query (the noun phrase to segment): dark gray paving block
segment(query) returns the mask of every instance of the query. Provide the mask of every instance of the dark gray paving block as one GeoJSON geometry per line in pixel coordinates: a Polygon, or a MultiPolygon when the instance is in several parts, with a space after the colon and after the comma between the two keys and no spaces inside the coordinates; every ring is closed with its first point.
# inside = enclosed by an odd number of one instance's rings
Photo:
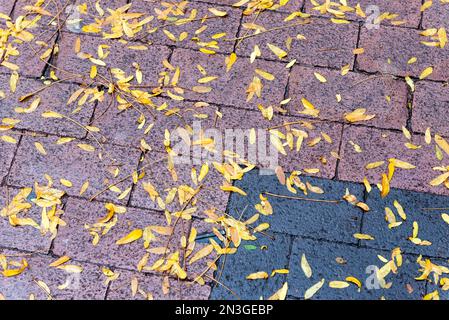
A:
{"type": "MultiPolygon", "coordinates": [[[[286,280],[286,275],[276,275],[268,279],[248,280],[245,278],[250,274],[261,271],[265,271],[270,275],[273,270],[287,268],[288,264],[288,259],[291,241],[290,237],[279,234],[273,234],[274,240],[260,234],[256,241],[243,241],[240,246],[236,254],[227,256],[226,258],[224,270],[220,278],[219,271],[215,274],[216,278],[234,292],[240,299],[250,299],[257,300],[261,297],[266,299],[280,289],[286,280]],[[250,249],[244,245],[255,246],[250,249]],[[265,249],[260,249],[264,246],[265,249]]],[[[212,289],[211,299],[216,300],[234,300],[238,298],[228,290],[222,286],[218,285],[212,289]]],[[[219,261],[219,267],[223,261],[219,261]]]]}
{"type": "MultiPolygon", "coordinates": [[[[269,223],[271,231],[319,239],[334,240],[351,243],[358,242],[352,235],[359,232],[362,215],[361,210],[343,201],[339,203],[330,203],[294,200],[268,196],[274,212],[271,216],[262,216],[260,220],[269,223]]],[[[363,190],[361,185],[307,177],[301,177],[302,181],[321,188],[326,193],[322,194],[310,194],[305,196],[300,192],[296,195],[289,192],[285,186],[281,185],[275,175],[259,175],[258,171],[253,171],[245,176],[243,180],[237,182],[236,186],[246,191],[249,196],[232,195],[228,208],[231,215],[237,216],[247,206],[244,217],[249,217],[256,213],[254,205],[260,202],[259,195],[264,192],[268,192],[279,195],[305,197],[310,199],[333,200],[340,200],[344,196],[346,188],[360,200],[363,200],[363,190]]]]}
{"type": "Polygon", "coordinates": [[[303,239],[298,238],[294,241],[290,261],[288,280],[289,288],[288,294],[294,297],[303,298],[306,290],[324,278],[325,282],[322,288],[311,298],[321,300],[354,299],[366,299],[370,300],[379,299],[383,297],[388,300],[407,299],[421,299],[425,291],[425,283],[414,280],[419,274],[419,267],[414,256],[403,255],[403,263],[396,274],[390,273],[385,279],[387,283],[391,281],[392,285],[389,289],[368,289],[372,283],[369,279],[376,267],[380,268],[385,264],[378,259],[377,255],[381,255],[387,259],[391,259],[391,252],[362,248],[355,246],[303,239]],[[355,283],[344,289],[329,288],[329,281],[343,281],[349,276],[354,276],[363,283],[359,293],[355,283]],[[312,270],[311,279],[305,276],[301,268],[301,258],[304,253],[312,270]],[[346,263],[337,262],[337,258],[343,258],[346,263]],[[408,288],[414,288],[410,294],[408,288]],[[367,269],[370,266],[376,266],[367,269]]]}
{"type": "Polygon", "coordinates": [[[376,240],[364,242],[365,246],[387,249],[391,249],[395,247],[401,247],[405,252],[421,254],[439,257],[449,257],[449,248],[447,244],[447,240],[449,236],[449,225],[442,220],[441,214],[449,210],[426,210],[426,208],[442,208],[449,207],[449,198],[447,197],[395,189],[390,192],[388,197],[382,200],[379,195],[378,191],[374,190],[368,195],[367,203],[372,210],[364,215],[362,232],[373,236],[376,240]],[[397,221],[401,221],[393,204],[396,199],[403,207],[407,216],[407,220],[403,222],[401,226],[391,229],[388,228],[388,222],[385,221],[385,207],[391,208],[395,214],[397,221]],[[431,246],[421,246],[413,244],[408,238],[412,235],[413,224],[414,220],[418,222],[419,230],[418,237],[422,240],[427,240],[433,243],[431,246]]]}

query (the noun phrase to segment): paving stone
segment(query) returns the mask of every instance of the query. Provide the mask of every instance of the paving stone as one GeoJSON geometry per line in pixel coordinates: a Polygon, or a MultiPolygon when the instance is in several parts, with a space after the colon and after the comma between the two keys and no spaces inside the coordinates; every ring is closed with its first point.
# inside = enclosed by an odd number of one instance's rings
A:
{"type": "MultiPolygon", "coordinates": [[[[65,191],[70,195],[78,196],[84,182],[89,181],[89,188],[82,196],[88,199],[103,190],[113,183],[123,179],[137,169],[140,151],[107,145],[103,145],[102,160],[98,157],[99,146],[95,152],[85,151],[79,148],[77,144],[86,143],[82,141],[75,141],[61,145],[56,145],[57,137],[41,137],[37,138],[29,137],[23,137],[7,182],[10,186],[29,187],[35,183],[48,184],[43,175],[48,174],[54,179],[54,186],[65,191]],[[47,153],[46,157],[36,150],[35,142],[42,143],[47,153]],[[73,187],[69,188],[62,186],[59,181],[62,177],[72,182],[73,187]],[[118,167],[120,171],[118,176],[114,178],[114,173],[118,167]]],[[[109,190],[100,195],[95,199],[123,203],[127,203],[128,196],[121,200],[117,199],[118,195],[109,190]]],[[[123,191],[132,186],[132,180],[126,180],[117,186],[123,191]]]]}
{"type": "Polygon", "coordinates": [[[344,130],[342,142],[341,160],[338,167],[339,175],[339,179],[357,182],[361,182],[365,176],[373,184],[381,182],[381,174],[387,172],[388,158],[394,158],[408,162],[416,166],[416,168],[412,170],[397,169],[390,184],[391,187],[416,191],[440,194],[449,195],[449,190],[443,186],[435,187],[430,186],[429,182],[438,176],[438,172],[431,169],[443,164],[436,158],[434,145],[427,145],[424,141],[424,136],[414,135],[412,138],[412,143],[422,147],[417,150],[409,150],[404,144],[408,142],[402,133],[363,127],[347,126],[344,130]],[[385,164],[374,169],[369,170],[365,168],[366,164],[385,160],[385,164]],[[350,142],[351,141],[360,146],[364,152],[358,154],[350,142]]]}
{"type": "Polygon", "coordinates": [[[209,123],[213,123],[217,107],[212,105],[205,107],[195,107],[195,103],[184,101],[175,101],[167,99],[157,98],[153,100],[156,106],[160,106],[164,103],[167,103],[169,109],[175,109],[180,108],[178,112],[170,115],[166,115],[166,110],[162,112],[152,110],[151,112],[145,107],[138,110],[134,108],[130,108],[124,111],[118,110],[112,102],[110,96],[107,96],[105,100],[97,105],[92,125],[101,128],[100,134],[94,134],[99,139],[106,138],[106,141],[116,144],[125,146],[140,147],[140,142],[142,138],[155,150],[165,150],[163,143],[164,139],[165,129],[169,130],[173,135],[178,127],[194,126],[194,121],[200,121],[203,126],[209,123]],[[138,120],[143,113],[148,122],[142,129],[138,129],[139,124],[138,120]],[[154,124],[153,128],[145,136],[145,130],[150,124],[154,124]],[[199,119],[207,114],[208,119],[199,119]]]}
{"type": "MultiPolygon", "coordinates": [[[[49,251],[51,244],[50,233],[45,236],[41,234],[40,230],[30,226],[23,226],[13,227],[9,222],[8,217],[0,217],[0,222],[1,246],[11,248],[33,252],[47,253],[49,251]]],[[[0,190],[0,210],[7,206],[12,199],[18,194],[21,190],[3,187],[0,190]]],[[[39,207],[33,206],[24,216],[32,219],[40,224],[42,211],[39,207]]]]}
{"type": "Polygon", "coordinates": [[[430,28],[434,28],[445,27],[447,30],[449,27],[449,4],[445,3],[441,1],[433,1],[432,6],[423,12],[423,19],[422,26],[426,29],[430,28]]]}
{"type": "MultiPolygon", "coordinates": [[[[163,60],[168,58],[170,52],[167,47],[153,45],[148,47],[148,50],[132,50],[127,47],[137,45],[142,45],[142,43],[136,43],[130,42],[125,45],[117,41],[106,41],[99,37],[84,35],[78,35],[70,33],[63,33],[59,43],[60,51],[57,58],[56,64],[59,69],[89,77],[90,69],[93,64],[88,60],[83,60],[78,57],[74,50],[74,44],[77,37],[81,37],[81,52],[86,53],[98,58],[98,47],[101,45],[106,45],[110,48],[103,48],[104,52],[109,52],[106,58],[101,59],[111,68],[119,68],[126,72],[127,75],[134,75],[136,69],[132,65],[133,62],[138,63],[143,74],[143,84],[158,87],[157,81],[159,72],[164,71],[163,60]]],[[[108,78],[109,76],[105,67],[97,66],[99,74],[102,74],[108,78]]],[[[55,72],[62,77],[67,76],[67,74],[59,71],[55,72]]]]}
{"type": "Polygon", "coordinates": [[[222,41],[225,39],[231,39],[236,37],[238,30],[242,13],[240,9],[226,7],[198,2],[189,2],[183,10],[179,4],[174,10],[168,10],[167,6],[157,2],[149,2],[139,0],[134,1],[130,11],[142,13],[156,17],[149,25],[148,29],[152,29],[158,27],[162,27],[162,29],[141,38],[151,42],[167,45],[175,45],[178,47],[197,49],[208,46],[204,45],[213,42],[217,42],[218,48],[209,48],[215,51],[225,53],[229,53],[233,51],[234,41],[222,41]],[[167,30],[178,39],[182,32],[187,32],[188,36],[182,41],[174,41],[170,39],[164,34],[163,30],[167,30]],[[227,13],[225,17],[216,17],[207,9],[214,8],[227,13]],[[174,25],[174,19],[187,19],[187,22],[178,25],[174,25]],[[213,35],[226,33],[226,35],[218,39],[214,39],[213,35]],[[196,11],[194,21],[188,21],[196,11]],[[164,14],[159,15],[154,10],[158,10],[164,14]],[[202,21],[203,18],[207,18],[206,20],[202,21]]]}
{"type": "Polygon", "coordinates": [[[292,99],[288,106],[291,115],[298,115],[304,108],[300,99],[305,98],[314,104],[316,108],[320,110],[319,119],[344,122],[344,114],[361,107],[366,108],[368,114],[373,114],[377,116],[368,123],[374,127],[400,129],[406,122],[408,116],[407,103],[407,90],[405,82],[394,79],[390,76],[376,77],[350,72],[346,76],[342,76],[339,71],[324,69],[315,69],[295,66],[292,70],[289,82],[289,95],[292,99]],[[327,83],[321,83],[314,75],[315,71],[327,79],[327,83]],[[337,102],[337,94],[341,95],[341,102],[337,102]],[[387,95],[391,98],[390,102],[387,101],[387,95]]]}
{"type": "Polygon", "coordinates": [[[264,271],[271,275],[272,270],[287,268],[291,242],[290,237],[280,234],[272,234],[274,240],[259,234],[257,241],[242,241],[239,250],[235,254],[226,256],[225,269],[219,278],[216,273],[216,278],[234,292],[234,294],[222,286],[217,286],[212,289],[211,299],[216,300],[234,300],[238,299],[253,300],[258,300],[262,296],[265,300],[282,287],[286,280],[286,275],[279,274],[264,280],[247,280],[246,277],[250,274],[255,272],[264,271]],[[246,250],[245,245],[250,246],[246,250]]]}
{"type": "Polygon", "coordinates": [[[397,274],[390,273],[386,278],[386,282],[392,282],[392,287],[388,289],[369,289],[368,285],[373,283],[369,277],[374,274],[374,268],[366,270],[370,266],[381,268],[384,264],[377,258],[379,254],[390,260],[391,253],[382,251],[332,243],[297,238],[294,242],[290,262],[290,272],[288,276],[289,294],[302,299],[306,290],[322,279],[326,281],[322,287],[311,299],[318,300],[339,300],[343,299],[372,300],[384,298],[388,300],[421,299],[425,291],[425,283],[414,280],[419,274],[419,266],[416,262],[416,257],[403,255],[403,264],[398,270],[397,274]],[[362,282],[362,287],[359,293],[355,284],[351,284],[345,289],[334,289],[329,287],[329,281],[344,281],[347,276],[354,276],[362,282]],[[301,268],[301,258],[304,253],[312,269],[312,276],[309,280],[304,274],[301,268]],[[346,263],[342,264],[337,263],[336,258],[343,258],[346,263]],[[407,290],[407,284],[415,290],[409,294],[407,290]]]}
{"type": "Polygon", "coordinates": [[[79,274],[67,273],[66,271],[48,266],[57,258],[35,254],[28,254],[15,251],[0,250],[0,254],[11,255],[7,257],[9,261],[16,261],[20,262],[22,258],[27,260],[29,267],[20,275],[13,277],[0,277],[0,291],[7,300],[28,300],[32,293],[37,300],[47,300],[48,296],[45,292],[35,281],[43,281],[49,288],[53,299],[60,300],[103,300],[106,295],[107,286],[104,283],[105,277],[102,273],[99,267],[85,262],[81,263],[72,261],[68,263],[83,267],[83,271],[79,274]],[[66,283],[69,284],[67,288],[62,290],[57,287],[66,283]]]}
{"type": "Polygon", "coordinates": [[[61,83],[56,86],[50,87],[23,102],[19,102],[20,97],[45,87],[43,83],[39,81],[25,78],[22,78],[15,93],[9,93],[7,86],[9,86],[9,77],[0,75],[0,81],[5,92],[8,94],[6,98],[0,101],[0,118],[13,118],[21,121],[15,125],[15,129],[22,129],[59,135],[81,138],[86,137],[86,131],[82,128],[70,121],[65,119],[45,118],[40,115],[46,111],[55,111],[68,117],[83,125],[88,125],[94,110],[94,105],[90,103],[85,104],[79,113],[74,114],[71,112],[79,106],[75,103],[68,106],[67,102],[73,92],[77,91],[79,86],[61,83]],[[31,113],[15,113],[16,107],[27,108],[36,98],[40,98],[40,102],[37,110],[31,113]]]}
{"type": "Polygon", "coordinates": [[[433,73],[427,78],[434,80],[446,80],[449,76],[449,51],[445,49],[434,48],[426,46],[420,43],[429,39],[419,35],[420,31],[412,29],[391,27],[385,26],[378,30],[369,30],[362,27],[359,47],[364,48],[365,52],[357,57],[358,68],[368,72],[379,72],[402,76],[411,75],[409,76],[419,77],[423,70],[430,66],[434,67],[433,73]],[[408,62],[411,57],[417,57],[417,63],[409,64],[408,62]]]}
{"type": "MultiPolygon", "coordinates": [[[[61,228],[54,242],[53,249],[54,253],[60,255],[67,255],[82,261],[89,261],[95,263],[134,270],[137,270],[137,265],[142,258],[146,253],[143,243],[143,239],[124,245],[117,245],[116,241],[124,237],[134,230],[144,228],[148,226],[168,226],[163,214],[151,211],[128,208],[126,214],[119,214],[117,224],[106,234],[100,237],[99,244],[95,246],[91,243],[93,238],[89,233],[84,226],[88,224],[92,225],[108,214],[103,203],[91,202],[70,198],[66,204],[64,219],[67,223],[67,227],[61,228]]],[[[172,250],[178,250],[181,236],[186,234],[190,228],[190,223],[183,220],[177,225],[174,235],[170,241],[170,252],[175,252],[172,250]]],[[[157,240],[153,241],[151,245],[152,248],[166,246],[169,236],[160,235],[155,233],[157,240]]],[[[163,257],[161,255],[151,254],[148,261],[147,265],[152,266],[159,259],[163,257]]]]}
{"type": "MultiPolygon", "coordinates": [[[[194,168],[199,175],[203,161],[191,163],[189,158],[186,162],[175,163],[176,177],[173,177],[168,169],[167,164],[166,155],[155,155],[145,161],[143,165],[154,163],[153,165],[149,165],[145,172],[145,176],[136,186],[132,194],[130,204],[136,207],[157,210],[162,210],[158,203],[152,201],[149,195],[144,189],[144,183],[150,182],[157,190],[161,198],[165,200],[170,189],[184,186],[188,186],[195,190],[203,186],[190,204],[198,209],[193,215],[200,217],[205,217],[204,211],[208,209],[215,208],[220,212],[224,212],[228,203],[229,193],[221,190],[220,187],[223,183],[224,179],[222,175],[210,165],[210,170],[206,177],[201,181],[197,183],[192,179],[192,168],[194,168]]],[[[185,204],[181,205],[177,196],[167,205],[167,209],[173,212],[180,211],[185,204]]]]}
{"type": "Polygon", "coordinates": [[[149,294],[154,300],[207,300],[210,294],[210,287],[207,285],[202,286],[195,283],[185,281],[181,281],[173,279],[169,279],[169,291],[165,295],[162,288],[163,286],[163,277],[120,270],[120,276],[117,280],[112,282],[107,295],[107,300],[143,300],[147,299],[149,294]],[[139,292],[133,297],[131,287],[131,282],[135,277],[138,282],[138,288],[146,293],[146,297],[139,292]]]}
{"type": "MultiPolygon", "coordinates": [[[[296,200],[267,195],[273,210],[273,215],[260,217],[260,221],[269,222],[271,231],[312,238],[339,241],[350,243],[356,243],[357,241],[352,234],[359,232],[363,213],[357,208],[345,202],[337,203],[330,203],[296,200]]],[[[361,185],[314,178],[300,178],[304,183],[308,182],[312,185],[320,187],[325,193],[321,195],[311,193],[306,196],[300,192],[296,195],[289,192],[285,186],[281,185],[275,175],[260,175],[256,170],[249,173],[242,180],[237,182],[236,186],[247,192],[249,196],[232,195],[228,208],[230,214],[237,217],[247,208],[244,215],[246,219],[258,212],[253,208],[260,200],[259,195],[267,192],[278,195],[290,197],[300,196],[307,199],[334,200],[341,200],[345,193],[347,187],[359,200],[363,200],[363,189],[361,185]]]]}
{"type": "MultiPolygon", "coordinates": [[[[372,24],[374,23],[376,17],[384,13],[396,14],[398,16],[393,19],[389,20],[383,20],[380,24],[388,24],[386,25],[400,23],[397,25],[417,28],[421,18],[420,8],[422,4],[420,0],[414,0],[408,1],[406,5],[399,0],[379,0],[373,3],[371,0],[359,0],[357,1],[347,1],[348,5],[353,8],[359,3],[361,8],[367,17],[365,18],[358,16],[355,11],[346,13],[344,17],[347,19],[352,20],[368,22],[372,24]]],[[[314,15],[323,16],[310,1],[306,1],[305,11],[314,15]]],[[[337,16],[330,14],[325,14],[324,16],[337,17],[337,16]]],[[[331,8],[335,10],[339,10],[338,6],[331,8]]],[[[316,1],[321,4],[325,1],[316,1]]]]}
{"type": "MultiPolygon", "coordinates": [[[[262,130],[256,133],[260,135],[259,142],[263,137],[267,141],[266,148],[267,151],[262,150],[262,154],[258,153],[256,158],[248,142],[246,144],[246,149],[245,158],[263,168],[269,167],[273,168],[277,166],[275,155],[278,153],[276,149],[270,150],[270,138],[266,131],[266,129],[275,127],[285,135],[292,130],[304,130],[309,136],[305,139],[300,151],[291,150],[286,146],[286,156],[279,154],[277,158],[279,165],[283,167],[285,171],[303,170],[313,168],[319,169],[318,176],[331,178],[335,175],[336,159],[330,155],[332,151],[338,152],[338,147],[340,139],[342,127],[338,124],[317,121],[313,123],[312,128],[306,126],[311,124],[306,121],[293,117],[281,116],[275,115],[271,121],[265,120],[259,111],[239,110],[237,117],[235,109],[227,108],[223,108],[219,111],[223,114],[222,118],[217,120],[216,126],[221,130],[225,130],[226,135],[231,134],[241,135],[241,129],[246,135],[247,140],[250,132],[245,130],[253,128],[262,130]],[[323,131],[332,138],[332,143],[322,141],[313,147],[308,145],[312,140],[319,137],[323,131]]],[[[257,147],[259,153],[266,144],[262,144],[257,147]]],[[[226,145],[226,149],[230,149],[226,145]]]]}
{"type": "MultiPolygon", "coordinates": [[[[287,12],[300,11],[303,5],[303,0],[290,0],[283,6],[279,6],[279,1],[274,1],[274,5],[270,10],[278,11],[283,12],[287,12]]],[[[227,5],[231,6],[238,2],[239,1],[233,0],[194,0],[192,1],[204,2],[212,4],[216,4],[227,5]]],[[[246,9],[246,6],[242,6],[241,8],[246,9]]]]}
{"type": "MultiPolygon", "coordinates": [[[[9,171],[11,165],[14,158],[14,155],[18,145],[9,143],[2,141],[0,141],[0,180],[3,180],[7,175],[9,171]]],[[[19,136],[14,139],[19,140],[19,136]]]]}
{"type": "Polygon", "coordinates": [[[449,257],[449,251],[446,244],[446,240],[449,234],[449,230],[440,215],[446,210],[427,210],[427,208],[446,208],[449,200],[448,197],[434,195],[394,189],[392,190],[387,198],[381,199],[378,190],[373,190],[369,195],[367,201],[371,211],[364,215],[362,232],[373,236],[375,240],[362,242],[366,246],[385,249],[391,249],[399,247],[408,253],[414,253],[437,257],[449,257]],[[403,222],[401,226],[391,229],[388,228],[388,223],[385,219],[385,208],[388,207],[394,211],[398,222],[402,221],[393,205],[394,200],[397,200],[402,206],[407,215],[407,220],[403,222]],[[414,220],[418,223],[419,227],[418,237],[423,240],[427,240],[431,242],[432,246],[421,246],[413,244],[408,238],[412,236],[413,224],[414,220]]]}
{"type": "MultiPolygon", "coordinates": [[[[307,39],[303,40],[293,40],[289,54],[284,60],[288,61],[296,59],[298,63],[316,66],[330,67],[339,69],[343,66],[348,64],[352,67],[354,59],[353,50],[356,46],[358,34],[358,25],[354,23],[337,25],[325,19],[311,19],[310,23],[296,26],[276,31],[267,32],[260,35],[248,38],[239,45],[237,50],[237,54],[249,56],[252,52],[257,44],[262,52],[262,57],[267,59],[280,60],[268,47],[267,42],[286,50],[286,41],[288,37],[295,39],[298,34],[302,35],[307,39]]],[[[267,12],[260,15],[257,21],[257,25],[263,26],[267,30],[280,27],[285,26],[284,20],[289,14],[285,14],[272,12],[267,12]]],[[[243,28],[240,31],[240,36],[254,33],[243,28]]],[[[247,23],[252,22],[253,17],[247,17],[242,23],[247,23]]],[[[288,23],[292,25],[299,22],[293,20],[288,23]]]]}
{"type": "Polygon", "coordinates": [[[0,0],[0,12],[4,14],[9,15],[10,14],[12,10],[14,5],[14,1],[8,0],[0,0]]]}
{"type": "Polygon", "coordinates": [[[449,90],[447,86],[443,84],[424,81],[417,83],[416,90],[414,95],[412,119],[412,127],[414,131],[424,133],[428,127],[440,134],[447,136],[449,136],[449,130],[447,127],[447,109],[449,106],[449,90]]]}
{"type": "Polygon", "coordinates": [[[287,84],[288,72],[283,63],[265,61],[259,60],[249,66],[246,59],[238,59],[229,72],[226,72],[225,55],[206,55],[202,53],[189,50],[179,49],[176,48],[171,59],[172,66],[179,66],[181,70],[181,77],[179,82],[179,86],[189,89],[199,85],[197,81],[204,77],[197,68],[198,64],[206,69],[208,76],[216,76],[220,78],[205,85],[211,87],[212,91],[205,94],[201,94],[187,89],[184,96],[187,99],[204,101],[221,105],[236,106],[236,107],[257,110],[257,105],[262,103],[265,107],[271,104],[278,104],[283,100],[285,88],[287,84]],[[276,79],[274,81],[262,80],[263,86],[261,98],[254,97],[250,102],[246,102],[247,98],[247,89],[256,74],[254,70],[258,68],[262,69],[274,75],[276,79]]]}

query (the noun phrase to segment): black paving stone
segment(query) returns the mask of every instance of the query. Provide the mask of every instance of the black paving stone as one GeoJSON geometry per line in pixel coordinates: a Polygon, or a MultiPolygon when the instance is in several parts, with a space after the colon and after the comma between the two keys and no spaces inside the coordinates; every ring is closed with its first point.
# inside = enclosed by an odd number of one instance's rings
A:
{"type": "MultiPolygon", "coordinates": [[[[289,295],[299,298],[304,298],[305,291],[320,280],[324,278],[326,282],[322,287],[312,298],[328,300],[340,299],[374,300],[384,298],[388,300],[393,299],[421,299],[425,292],[425,281],[418,282],[413,279],[419,275],[419,266],[416,262],[416,257],[403,255],[403,264],[398,270],[397,274],[390,273],[386,278],[386,282],[392,282],[391,289],[368,289],[366,281],[373,272],[366,272],[368,266],[375,266],[380,268],[385,264],[378,259],[377,255],[381,255],[387,259],[391,259],[391,253],[379,250],[362,248],[354,246],[298,238],[294,240],[290,262],[290,274],[288,275],[289,295]],[[354,276],[363,283],[359,293],[357,286],[353,284],[343,289],[329,288],[329,281],[344,281],[347,276],[354,276]],[[305,276],[301,268],[301,254],[305,255],[312,269],[312,275],[310,279],[305,276]],[[345,264],[337,263],[336,258],[343,258],[346,262],[345,264]],[[407,283],[414,289],[410,294],[407,289],[407,283]]],[[[368,285],[373,282],[368,281],[368,285]]]]}

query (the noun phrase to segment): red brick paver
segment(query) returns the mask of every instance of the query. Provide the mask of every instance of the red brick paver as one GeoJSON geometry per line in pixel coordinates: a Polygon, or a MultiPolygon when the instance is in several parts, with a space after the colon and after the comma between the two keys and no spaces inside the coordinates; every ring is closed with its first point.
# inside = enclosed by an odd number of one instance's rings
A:
{"type": "Polygon", "coordinates": [[[344,130],[341,157],[342,158],[338,167],[340,179],[357,182],[361,182],[366,176],[371,184],[375,184],[381,181],[381,174],[388,172],[387,166],[389,158],[395,158],[412,164],[417,167],[411,170],[397,169],[391,182],[391,187],[426,192],[448,195],[449,193],[448,189],[443,186],[435,187],[430,186],[429,182],[442,173],[431,169],[434,167],[441,166],[441,162],[437,160],[434,150],[435,146],[425,144],[423,136],[413,135],[412,143],[422,148],[415,150],[408,150],[404,144],[408,141],[401,133],[371,128],[351,126],[347,126],[344,130]],[[379,161],[386,161],[383,165],[374,169],[366,169],[365,165],[379,161]],[[350,142],[351,141],[360,146],[363,152],[358,153],[350,142]]]}
{"type": "Polygon", "coordinates": [[[304,109],[300,99],[305,98],[320,110],[319,119],[344,122],[344,114],[359,108],[366,108],[368,114],[376,114],[375,118],[368,123],[370,125],[382,128],[394,128],[399,129],[406,124],[408,115],[407,104],[407,89],[405,83],[390,76],[371,76],[350,72],[343,77],[339,71],[333,71],[325,69],[316,69],[300,67],[293,67],[289,82],[289,96],[293,99],[288,105],[290,114],[297,115],[304,109]],[[318,73],[326,78],[327,82],[323,84],[314,76],[318,73]],[[342,99],[338,102],[337,94],[342,99]]]}
{"type": "MultiPolygon", "coordinates": [[[[98,196],[98,200],[116,201],[122,203],[126,203],[127,197],[122,200],[116,198],[120,195],[107,189],[109,185],[126,177],[136,170],[140,155],[140,151],[113,146],[105,145],[103,152],[98,145],[95,152],[83,151],[78,145],[87,143],[82,141],[74,141],[61,145],[56,145],[58,137],[23,137],[8,179],[8,185],[24,187],[32,187],[35,181],[47,184],[44,175],[48,174],[54,179],[55,187],[65,190],[69,195],[78,196],[84,183],[89,182],[89,187],[82,197],[89,198],[106,189],[106,192],[98,196]],[[65,188],[60,183],[60,178],[72,181],[73,187],[65,188]],[[35,143],[39,143],[45,148],[47,155],[42,154],[35,148],[35,143]],[[117,169],[119,169],[119,174],[114,178],[117,169]],[[97,155],[102,152],[102,159],[97,155]]],[[[123,192],[132,185],[131,178],[118,186],[123,192]]]]}

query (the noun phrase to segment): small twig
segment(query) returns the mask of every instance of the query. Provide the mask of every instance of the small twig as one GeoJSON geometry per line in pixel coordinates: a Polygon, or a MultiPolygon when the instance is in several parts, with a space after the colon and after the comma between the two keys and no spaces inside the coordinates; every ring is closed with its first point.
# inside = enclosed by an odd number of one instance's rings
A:
{"type": "Polygon", "coordinates": [[[271,196],[273,197],[282,198],[294,200],[308,201],[313,202],[333,203],[337,203],[335,204],[342,202],[341,200],[329,200],[313,199],[302,197],[288,196],[270,193],[268,192],[262,192],[262,194],[271,196]]]}

